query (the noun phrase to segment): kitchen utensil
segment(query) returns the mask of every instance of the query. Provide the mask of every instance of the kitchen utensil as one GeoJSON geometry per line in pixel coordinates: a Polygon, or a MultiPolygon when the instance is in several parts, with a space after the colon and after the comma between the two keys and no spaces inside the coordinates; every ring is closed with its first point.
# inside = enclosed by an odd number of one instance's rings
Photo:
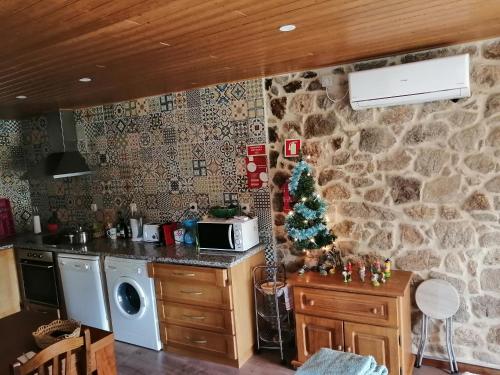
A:
{"type": "Polygon", "coordinates": [[[142,241],[142,218],[131,218],[130,220],[130,224],[132,236],[132,241],[142,241]]]}
{"type": "Polygon", "coordinates": [[[168,222],[170,223],[165,223],[162,228],[163,228],[164,239],[165,245],[171,245],[175,244],[174,232],[178,227],[178,223],[172,222],[168,222]]]}
{"type": "Polygon", "coordinates": [[[160,225],[155,223],[148,223],[143,225],[143,240],[146,242],[159,242],[160,240],[160,225]]]}
{"type": "Polygon", "coordinates": [[[70,244],[75,244],[75,235],[73,234],[69,234],[65,236],[67,237],[70,244]]]}
{"type": "Polygon", "coordinates": [[[196,242],[197,235],[196,228],[197,224],[197,220],[195,219],[190,219],[183,221],[183,227],[185,231],[183,239],[183,243],[191,245],[196,242]]]}
{"type": "Polygon", "coordinates": [[[115,227],[112,227],[106,231],[106,234],[109,239],[116,240],[117,238],[117,231],[115,227]]]}
{"type": "Polygon", "coordinates": [[[185,230],[182,228],[181,228],[174,231],[174,239],[176,243],[181,243],[183,242],[185,230]]]}

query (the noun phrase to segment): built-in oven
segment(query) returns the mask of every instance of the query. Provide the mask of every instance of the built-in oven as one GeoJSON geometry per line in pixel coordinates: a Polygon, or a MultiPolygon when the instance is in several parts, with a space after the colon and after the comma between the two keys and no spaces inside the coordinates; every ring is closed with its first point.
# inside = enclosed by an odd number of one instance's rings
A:
{"type": "Polygon", "coordinates": [[[27,308],[39,310],[50,309],[55,309],[59,310],[60,304],[56,266],[53,253],[49,251],[45,251],[25,249],[17,249],[18,260],[21,273],[21,281],[24,303],[27,308]]]}

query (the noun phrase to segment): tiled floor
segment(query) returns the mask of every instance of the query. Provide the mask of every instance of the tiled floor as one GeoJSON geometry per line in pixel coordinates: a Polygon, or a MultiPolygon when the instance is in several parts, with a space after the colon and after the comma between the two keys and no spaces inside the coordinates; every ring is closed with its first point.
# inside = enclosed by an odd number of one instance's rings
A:
{"type": "MultiPolygon", "coordinates": [[[[116,344],[116,352],[118,371],[119,375],[154,375],[158,374],[178,375],[182,374],[197,375],[263,375],[267,374],[278,375],[289,375],[294,373],[294,371],[285,367],[280,364],[275,352],[271,353],[269,352],[254,356],[239,370],[230,367],[193,359],[170,353],[162,352],[157,352],[118,342],[116,344]]],[[[423,367],[414,370],[413,375],[443,375],[447,373],[431,367],[423,367]]]]}

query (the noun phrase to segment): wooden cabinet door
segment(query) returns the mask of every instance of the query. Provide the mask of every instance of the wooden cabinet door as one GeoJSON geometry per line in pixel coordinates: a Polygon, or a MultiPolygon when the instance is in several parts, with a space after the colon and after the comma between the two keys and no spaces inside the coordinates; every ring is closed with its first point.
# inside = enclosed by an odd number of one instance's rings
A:
{"type": "Polygon", "coordinates": [[[321,348],[328,348],[338,350],[343,350],[344,342],[343,325],[342,321],[299,314],[296,314],[296,327],[298,354],[298,361],[303,363],[321,348]]]}
{"type": "Polygon", "coordinates": [[[400,373],[399,366],[399,347],[398,330],[393,328],[389,328],[346,322],[344,322],[345,351],[355,353],[361,355],[369,355],[373,356],[378,364],[385,365],[388,369],[390,374],[396,375],[400,373]]]}
{"type": "Polygon", "coordinates": [[[0,251],[0,318],[2,318],[17,312],[20,311],[20,297],[15,258],[13,249],[5,249],[0,251]]]}

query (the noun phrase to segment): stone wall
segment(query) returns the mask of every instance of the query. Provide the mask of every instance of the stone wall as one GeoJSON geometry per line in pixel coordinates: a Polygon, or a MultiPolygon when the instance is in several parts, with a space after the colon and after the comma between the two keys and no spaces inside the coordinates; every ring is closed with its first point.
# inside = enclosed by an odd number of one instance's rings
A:
{"type": "Polygon", "coordinates": [[[0,120],[0,197],[9,199],[10,201],[15,221],[16,231],[19,232],[25,230],[31,226],[31,205],[29,187],[29,182],[24,178],[25,168],[25,161],[23,149],[23,129],[20,121],[12,120],[0,120]]]}
{"type": "MultiPolygon", "coordinates": [[[[376,253],[383,257],[392,257],[397,268],[415,271],[414,285],[427,278],[440,278],[448,280],[459,290],[462,305],[455,319],[455,339],[457,355],[460,361],[500,366],[500,39],[497,39],[312,71],[296,73],[267,79],[265,83],[269,133],[274,231],[279,256],[291,268],[296,268],[302,261],[301,255],[295,253],[285,233],[280,187],[286,181],[295,162],[284,158],[282,153],[283,139],[299,137],[304,141],[303,152],[315,168],[318,189],[330,204],[328,215],[331,226],[338,238],[336,244],[345,253],[376,253]],[[332,75],[336,84],[330,95],[340,98],[347,92],[347,72],[416,61],[468,52],[471,56],[472,97],[455,102],[443,101],[414,105],[353,111],[347,97],[334,103],[327,98],[319,80],[320,75],[332,75]]],[[[444,351],[443,327],[439,324],[432,332],[427,354],[440,356],[444,351]]],[[[415,333],[419,328],[419,315],[415,313],[413,322],[415,333]]]]}

